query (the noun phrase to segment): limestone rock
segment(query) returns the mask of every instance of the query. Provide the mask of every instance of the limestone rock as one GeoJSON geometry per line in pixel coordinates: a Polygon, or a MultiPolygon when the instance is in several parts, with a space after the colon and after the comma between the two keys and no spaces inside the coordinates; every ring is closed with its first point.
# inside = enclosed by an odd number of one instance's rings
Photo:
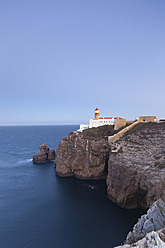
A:
{"type": "Polygon", "coordinates": [[[118,246],[115,248],[165,248],[165,243],[162,239],[161,237],[163,236],[164,238],[164,234],[165,230],[164,229],[157,232],[153,231],[147,234],[144,238],[133,244],[127,245],[129,244],[126,244],[122,246],[118,246]]]}
{"type": "MultiPolygon", "coordinates": [[[[95,179],[106,178],[107,186],[107,194],[109,199],[110,199],[120,206],[126,208],[134,208],[141,207],[147,209],[151,206],[153,202],[159,199],[165,200],[165,122],[160,123],[138,123],[122,137],[116,141],[108,143],[108,136],[113,135],[103,130],[96,129],[97,135],[90,136],[85,134],[85,131],[81,133],[72,133],[60,141],[57,151],[55,162],[56,168],[56,174],[60,176],[74,176],[83,179],[95,179]]],[[[145,224],[146,228],[152,230],[153,228],[152,223],[146,222],[145,224]]],[[[93,130],[88,129],[87,133],[93,132],[93,130]]]]}
{"type": "Polygon", "coordinates": [[[55,152],[52,148],[51,151],[47,146],[46,144],[43,144],[39,146],[39,148],[40,152],[34,155],[33,158],[33,162],[38,163],[46,162],[48,160],[54,160],[55,158],[55,152]]]}
{"type": "Polygon", "coordinates": [[[33,156],[33,162],[38,163],[44,162],[47,161],[48,157],[47,153],[45,152],[46,153],[42,152],[40,152],[36,154],[33,156]]]}
{"type": "Polygon", "coordinates": [[[126,240],[126,242],[127,244],[131,244],[135,242],[144,237],[145,237],[146,234],[152,231],[157,231],[165,227],[165,203],[161,200],[160,199],[153,203],[153,204],[149,210],[148,209],[147,214],[143,215],[134,226],[133,229],[133,231],[128,233],[126,240]]]}
{"type": "Polygon", "coordinates": [[[56,157],[55,161],[56,169],[56,174],[63,177],[68,176],[74,176],[78,178],[85,179],[96,179],[105,178],[107,174],[108,159],[109,155],[108,141],[107,137],[90,136],[83,133],[70,133],[66,138],[62,139],[57,149],[56,157]]]}
{"type": "MultiPolygon", "coordinates": [[[[109,198],[122,207],[131,209],[139,207],[146,208],[146,209],[150,207],[155,200],[160,199],[165,200],[165,123],[164,122],[160,123],[140,123],[138,124],[117,141],[114,143],[110,143],[111,150],[109,156],[108,168],[107,185],[107,193],[109,198]]],[[[151,222],[146,222],[146,228],[153,229],[151,222]]]]}
{"type": "Polygon", "coordinates": [[[54,149],[50,149],[48,152],[48,158],[49,162],[50,160],[54,160],[55,158],[55,150],[54,149]]]}
{"type": "Polygon", "coordinates": [[[39,150],[42,152],[48,152],[49,150],[49,149],[46,144],[42,144],[39,146],[39,150]]]}

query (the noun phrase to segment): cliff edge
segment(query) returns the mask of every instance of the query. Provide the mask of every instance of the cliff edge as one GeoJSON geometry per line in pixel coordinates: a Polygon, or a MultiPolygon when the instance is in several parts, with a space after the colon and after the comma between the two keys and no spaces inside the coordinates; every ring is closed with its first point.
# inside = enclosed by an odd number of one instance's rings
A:
{"type": "Polygon", "coordinates": [[[97,179],[106,178],[107,174],[108,167],[109,151],[108,136],[113,134],[117,132],[114,131],[112,126],[103,126],[101,127],[88,129],[80,133],[71,133],[65,138],[61,140],[59,145],[57,149],[55,162],[56,168],[56,174],[63,177],[70,176],[74,176],[81,179],[97,179]]]}

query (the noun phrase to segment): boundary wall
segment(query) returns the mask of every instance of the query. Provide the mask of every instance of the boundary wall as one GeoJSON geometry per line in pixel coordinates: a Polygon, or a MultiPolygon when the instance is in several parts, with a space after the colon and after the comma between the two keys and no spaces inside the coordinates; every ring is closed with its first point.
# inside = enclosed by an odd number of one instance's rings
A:
{"type": "Polygon", "coordinates": [[[108,142],[109,144],[118,140],[128,131],[133,128],[133,127],[139,123],[139,120],[135,122],[134,123],[126,127],[116,134],[115,134],[112,136],[108,136],[108,142]]]}
{"type": "Polygon", "coordinates": [[[115,122],[114,130],[117,130],[122,127],[126,126],[126,119],[116,119],[115,122]]]}

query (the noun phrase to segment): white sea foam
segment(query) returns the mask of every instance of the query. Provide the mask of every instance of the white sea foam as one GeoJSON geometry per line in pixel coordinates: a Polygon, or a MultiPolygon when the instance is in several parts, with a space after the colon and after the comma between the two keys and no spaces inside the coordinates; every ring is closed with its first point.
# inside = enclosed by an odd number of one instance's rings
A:
{"type": "Polygon", "coordinates": [[[89,185],[89,188],[94,189],[96,188],[92,185],[89,185]]]}
{"type": "Polygon", "coordinates": [[[26,160],[22,160],[18,162],[18,164],[22,164],[29,163],[34,160],[32,159],[24,159],[26,160]]]}

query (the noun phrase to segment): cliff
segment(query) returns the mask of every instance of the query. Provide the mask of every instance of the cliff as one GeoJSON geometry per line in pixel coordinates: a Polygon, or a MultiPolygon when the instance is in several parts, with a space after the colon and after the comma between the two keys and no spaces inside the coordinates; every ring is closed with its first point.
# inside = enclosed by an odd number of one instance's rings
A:
{"type": "Polygon", "coordinates": [[[165,123],[139,123],[122,137],[114,143],[110,144],[111,150],[108,165],[107,188],[108,197],[116,203],[122,207],[129,208],[134,208],[141,207],[146,208],[150,207],[155,200],[160,199],[165,200],[165,130],[165,123]]]}
{"type": "Polygon", "coordinates": [[[113,134],[117,131],[114,131],[112,126],[103,126],[105,127],[94,128],[86,130],[81,133],[71,133],[65,138],[61,140],[56,153],[55,166],[56,164],[56,174],[63,177],[70,176],[75,176],[76,178],[87,179],[97,179],[106,178],[108,166],[109,150],[108,140],[108,136],[113,134]]]}
{"type": "Polygon", "coordinates": [[[109,198],[122,207],[129,208],[136,208],[138,207],[149,208],[155,200],[160,199],[165,200],[165,123],[139,123],[135,123],[133,128],[128,131],[121,137],[117,140],[113,136],[117,131],[112,130],[112,126],[107,126],[89,129],[81,133],[71,133],[66,138],[62,139],[57,149],[55,162],[57,175],[62,176],[74,176],[83,179],[95,179],[106,178],[107,186],[107,194],[109,198]]]}
{"type": "Polygon", "coordinates": [[[160,199],[153,203],[153,204],[150,208],[145,215],[142,216],[134,226],[132,231],[128,233],[125,243],[125,245],[116,247],[117,248],[124,248],[139,247],[143,248],[150,247],[156,247],[160,248],[161,247],[165,247],[165,218],[165,203],[161,200],[160,199]]]}

